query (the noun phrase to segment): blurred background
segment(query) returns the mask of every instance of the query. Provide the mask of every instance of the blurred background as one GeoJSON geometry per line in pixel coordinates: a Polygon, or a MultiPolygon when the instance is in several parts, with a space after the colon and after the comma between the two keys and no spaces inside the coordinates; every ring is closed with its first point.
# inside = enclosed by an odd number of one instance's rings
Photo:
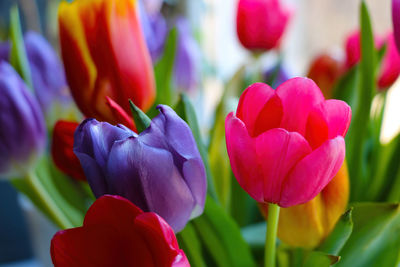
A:
{"type": "MultiPolygon", "coordinates": [[[[196,101],[201,123],[207,126],[211,113],[223,91],[224,85],[249,58],[248,52],[240,45],[236,35],[236,0],[166,0],[164,5],[173,6],[186,14],[202,50],[204,67],[201,88],[191,97],[196,101]]],[[[281,49],[284,55],[283,64],[292,76],[304,76],[312,59],[320,53],[329,52],[340,58],[344,57],[343,47],[346,36],[353,31],[358,28],[358,11],[361,0],[285,0],[291,6],[294,13],[288,29],[282,41],[281,49]]],[[[50,240],[56,229],[39,214],[34,209],[30,203],[16,193],[14,189],[5,181],[0,181],[0,266],[51,266],[49,251],[50,240]]],[[[31,30],[42,33],[52,43],[57,51],[59,48],[57,34],[57,14],[58,0],[0,0],[0,39],[4,39],[8,31],[9,10],[12,5],[19,4],[24,31],[31,30]]],[[[391,19],[391,0],[367,0],[372,19],[372,25],[376,34],[384,34],[392,30],[391,19]]],[[[396,104],[400,99],[399,82],[394,85],[397,90],[391,90],[388,97],[388,111],[385,115],[382,139],[387,140],[398,132],[400,121],[396,117],[400,112],[396,104]]],[[[262,63],[272,66],[279,56],[270,52],[262,63]]]]}

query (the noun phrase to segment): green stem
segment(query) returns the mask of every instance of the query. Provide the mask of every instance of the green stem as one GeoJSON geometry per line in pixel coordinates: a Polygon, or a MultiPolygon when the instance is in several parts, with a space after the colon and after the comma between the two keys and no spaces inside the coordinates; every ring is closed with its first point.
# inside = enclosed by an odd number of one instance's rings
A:
{"type": "Polygon", "coordinates": [[[265,254],[265,267],[275,267],[275,261],[276,257],[275,253],[276,249],[276,240],[277,232],[279,217],[280,208],[279,206],[275,204],[269,203],[268,206],[268,212],[267,231],[266,235],[265,254]]]}
{"type": "Polygon", "coordinates": [[[26,175],[27,186],[28,185],[42,204],[47,213],[52,219],[60,228],[65,229],[74,227],[70,221],[62,211],[56,204],[53,199],[49,193],[43,185],[38,176],[32,171],[26,175]]]}

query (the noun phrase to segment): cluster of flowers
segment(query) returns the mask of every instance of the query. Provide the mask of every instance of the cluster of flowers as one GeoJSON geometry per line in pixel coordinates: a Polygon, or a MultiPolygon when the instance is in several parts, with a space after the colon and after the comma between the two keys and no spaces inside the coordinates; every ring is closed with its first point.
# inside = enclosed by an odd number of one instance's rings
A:
{"type": "MultiPolygon", "coordinates": [[[[96,199],[87,212],[82,226],[59,231],[51,242],[51,256],[55,266],[190,266],[185,252],[179,248],[175,234],[183,230],[189,221],[203,214],[207,193],[207,178],[205,166],[191,128],[170,106],[156,102],[158,91],[153,67],[162,56],[169,29],[166,21],[160,12],[160,1],[108,0],[76,0],[71,3],[61,2],[58,15],[61,52],[65,71],[51,47],[42,37],[33,33],[26,34],[24,39],[35,95],[9,63],[10,43],[0,46],[0,91],[2,95],[0,109],[0,175],[6,177],[21,177],[30,171],[46,148],[46,119],[54,112],[54,102],[70,107],[68,87],[77,106],[85,118],[82,122],[61,120],[52,125],[51,153],[56,166],[70,177],[87,182],[96,199]],[[151,120],[144,115],[144,122],[130,116],[132,104],[144,112],[157,108],[160,113],[151,120]]],[[[226,148],[233,173],[241,187],[257,202],[264,215],[271,219],[278,206],[283,208],[280,215],[278,237],[288,245],[314,248],[329,234],[347,205],[349,194],[349,180],[345,158],[345,136],[349,128],[352,114],[350,106],[343,101],[331,99],[333,86],[341,76],[355,66],[360,59],[360,32],[350,36],[346,44],[347,57],[344,64],[324,55],[316,60],[309,72],[309,78],[295,78],[284,81],[275,89],[264,83],[254,83],[241,94],[236,112],[229,113],[225,121],[226,148]],[[297,234],[293,234],[293,219],[302,218],[297,225],[297,234]]],[[[239,0],[237,16],[237,31],[239,39],[245,48],[257,53],[278,47],[291,13],[276,0],[239,0]]],[[[181,17],[173,22],[178,32],[176,57],[174,65],[175,88],[190,90],[197,87],[198,55],[186,21],[181,17]]],[[[377,48],[386,43],[386,50],[377,84],[382,89],[389,87],[400,74],[400,59],[392,33],[384,39],[376,38],[377,48]]]]}

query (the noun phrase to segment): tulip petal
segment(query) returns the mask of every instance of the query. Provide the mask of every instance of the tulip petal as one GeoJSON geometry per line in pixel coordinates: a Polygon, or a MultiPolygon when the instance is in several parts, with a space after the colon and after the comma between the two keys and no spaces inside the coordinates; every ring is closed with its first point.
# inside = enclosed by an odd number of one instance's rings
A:
{"type": "MultiPolygon", "coordinates": [[[[243,93],[240,98],[237,110],[236,116],[245,124],[250,136],[254,136],[256,131],[255,129],[257,124],[256,123],[258,117],[260,113],[269,100],[275,95],[275,91],[268,85],[263,83],[255,83],[247,88],[243,93]]],[[[268,121],[262,123],[269,125],[261,128],[272,128],[274,124],[268,121]]],[[[268,119],[274,119],[272,116],[268,119]]]]}
{"type": "Polygon", "coordinates": [[[296,132],[289,132],[280,128],[275,128],[260,135],[255,139],[256,145],[257,165],[261,167],[263,174],[257,179],[263,179],[263,185],[264,201],[271,203],[279,203],[280,199],[282,185],[288,173],[297,162],[312,151],[305,138],[296,132]]]}
{"type": "Polygon", "coordinates": [[[140,207],[145,211],[152,211],[157,213],[167,221],[175,231],[181,230],[189,219],[195,203],[191,192],[182,176],[177,168],[175,167],[171,153],[166,150],[151,147],[143,143],[137,138],[132,137],[125,140],[115,143],[110,153],[108,164],[107,163],[108,173],[107,182],[111,188],[112,194],[117,193],[127,198],[140,207]]]}
{"type": "Polygon", "coordinates": [[[105,195],[95,201],[86,213],[83,225],[86,226],[91,225],[102,224],[111,225],[125,229],[127,229],[132,226],[132,223],[138,215],[144,212],[134,205],[128,200],[122,197],[115,195],[105,195]],[[121,220],[122,217],[125,220],[121,220]]]}
{"type": "Polygon", "coordinates": [[[102,225],[93,225],[60,231],[53,237],[51,244],[51,249],[52,261],[56,267],[81,266],[93,267],[100,266],[157,266],[153,261],[152,256],[145,242],[142,238],[140,234],[135,232],[128,228],[122,229],[117,226],[113,226],[101,224],[102,225]]]}
{"type": "Polygon", "coordinates": [[[283,116],[280,127],[292,132],[297,132],[304,136],[305,134],[308,115],[313,108],[324,100],[323,95],[318,87],[311,79],[298,77],[291,79],[279,86],[276,90],[277,95],[280,97],[283,105],[283,116]]]}
{"type": "Polygon", "coordinates": [[[137,130],[133,120],[125,111],[125,110],[113,100],[110,97],[106,96],[106,102],[113,114],[115,119],[119,123],[124,125],[130,129],[135,132],[137,132],[137,130]]]}
{"type": "Polygon", "coordinates": [[[152,253],[156,266],[173,266],[172,263],[177,259],[183,256],[178,256],[184,254],[179,248],[175,235],[170,226],[159,216],[154,213],[149,212],[139,215],[135,221],[135,227],[137,232],[141,234],[144,240],[152,240],[148,244],[152,253]]]}
{"type": "Polygon", "coordinates": [[[343,136],[339,136],[327,141],[311,153],[298,162],[284,182],[279,205],[282,207],[287,207],[304,203],[310,200],[320,193],[323,188],[327,185],[336,174],[340,168],[344,160],[345,152],[345,144],[343,136]]]}
{"type": "Polygon", "coordinates": [[[312,147],[316,148],[323,144],[326,140],[334,138],[339,135],[345,136],[349,127],[351,119],[351,108],[343,101],[332,99],[333,100],[328,100],[315,107],[310,113],[308,118],[306,132],[306,137],[312,147]]]}
{"type": "Polygon", "coordinates": [[[254,142],[250,136],[243,122],[235,116],[233,112],[228,114],[225,123],[227,150],[233,172],[238,182],[247,193],[258,202],[264,202],[263,183],[259,169],[254,167],[255,162],[257,162],[256,150],[254,142]]]}
{"type": "Polygon", "coordinates": [[[74,142],[74,152],[80,161],[81,165],[84,169],[85,175],[96,197],[100,196],[107,193],[107,187],[105,175],[105,167],[112,144],[117,140],[121,140],[134,135],[134,133],[124,128],[113,126],[105,122],[99,122],[94,119],[87,119],[79,126],[75,133],[74,142]]]}

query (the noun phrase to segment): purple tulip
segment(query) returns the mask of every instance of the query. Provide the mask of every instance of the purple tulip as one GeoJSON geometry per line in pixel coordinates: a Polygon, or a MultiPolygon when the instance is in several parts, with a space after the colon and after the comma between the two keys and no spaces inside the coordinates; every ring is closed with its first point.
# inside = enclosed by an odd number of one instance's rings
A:
{"type": "Polygon", "coordinates": [[[392,17],[394,34],[397,48],[400,53],[400,0],[392,0],[392,17]]]}
{"type": "Polygon", "coordinates": [[[276,65],[264,72],[263,77],[265,82],[269,84],[272,88],[276,89],[279,85],[291,78],[288,74],[286,70],[284,69],[282,65],[276,65]]]}
{"type": "MultiPolygon", "coordinates": [[[[139,13],[141,25],[145,38],[147,46],[149,50],[153,63],[159,59],[163,52],[165,42],[167,35],[168,30],[166,21],[163,16],[159,11],[152,13],[148,13],[148,9],[145,5],[146,1],[145,2],[139,1],[139,13]]],[[[155,7],[148,7],[151,8],[155,7]]]]}
{"type": "Polygon", "coordinates": [[[24,175],[33,165],[35,161],[44,149],[46,142],[46,134],[44,118],[38,103],[20,77],[12,67],[6,61],[0,62],[0,159],[0,177],[14,177],[24,175]]]}
{"type": "Polygon", "coordinates": [[[195,39],[193,38],[188,21],[185,18],[181,17],[176,20],[176,27],[178,31],[178,41],[175,61],[174,70],[174,80],[177,88],[185,91],[189,91],[194,89],[198,86],[199,78],[200,49],[195,39]]]}
{"type": "Polygon", "coordinates": [[[87,119],[79,126],[75,133],[74,151],[81,163],[90,186],[97,198],[106,194],[119,195],[128,199],[145,211],[151,211],[157,213],[168,222],[176,232],[182,230],[189,219],[199,216],[203,211],[207,186],[204,166],[193,136],[189,127],[169,106],[159,105],[160,114],[152,120],[151,124],[148,128],[138,135],[122,125],[113,126],[105,122],[99,122],[94,119],[87,119]]]}
{"type": "MultiPolygon", "coordinates": [[[[62,104],[69,104],[70,100],[63,66],[56,53],[44,37],[34,32],[29,32],[25,34],[24,39],[25,47],[33,81],[33,85],[36,97],[38,100],[43,112],[48,112],[54,101],[56,101],[62,104]]],[[[9,61],[10,47],[9,43],[7,42],[0,45],[0,60],[4,60],[9,61]]]]}

